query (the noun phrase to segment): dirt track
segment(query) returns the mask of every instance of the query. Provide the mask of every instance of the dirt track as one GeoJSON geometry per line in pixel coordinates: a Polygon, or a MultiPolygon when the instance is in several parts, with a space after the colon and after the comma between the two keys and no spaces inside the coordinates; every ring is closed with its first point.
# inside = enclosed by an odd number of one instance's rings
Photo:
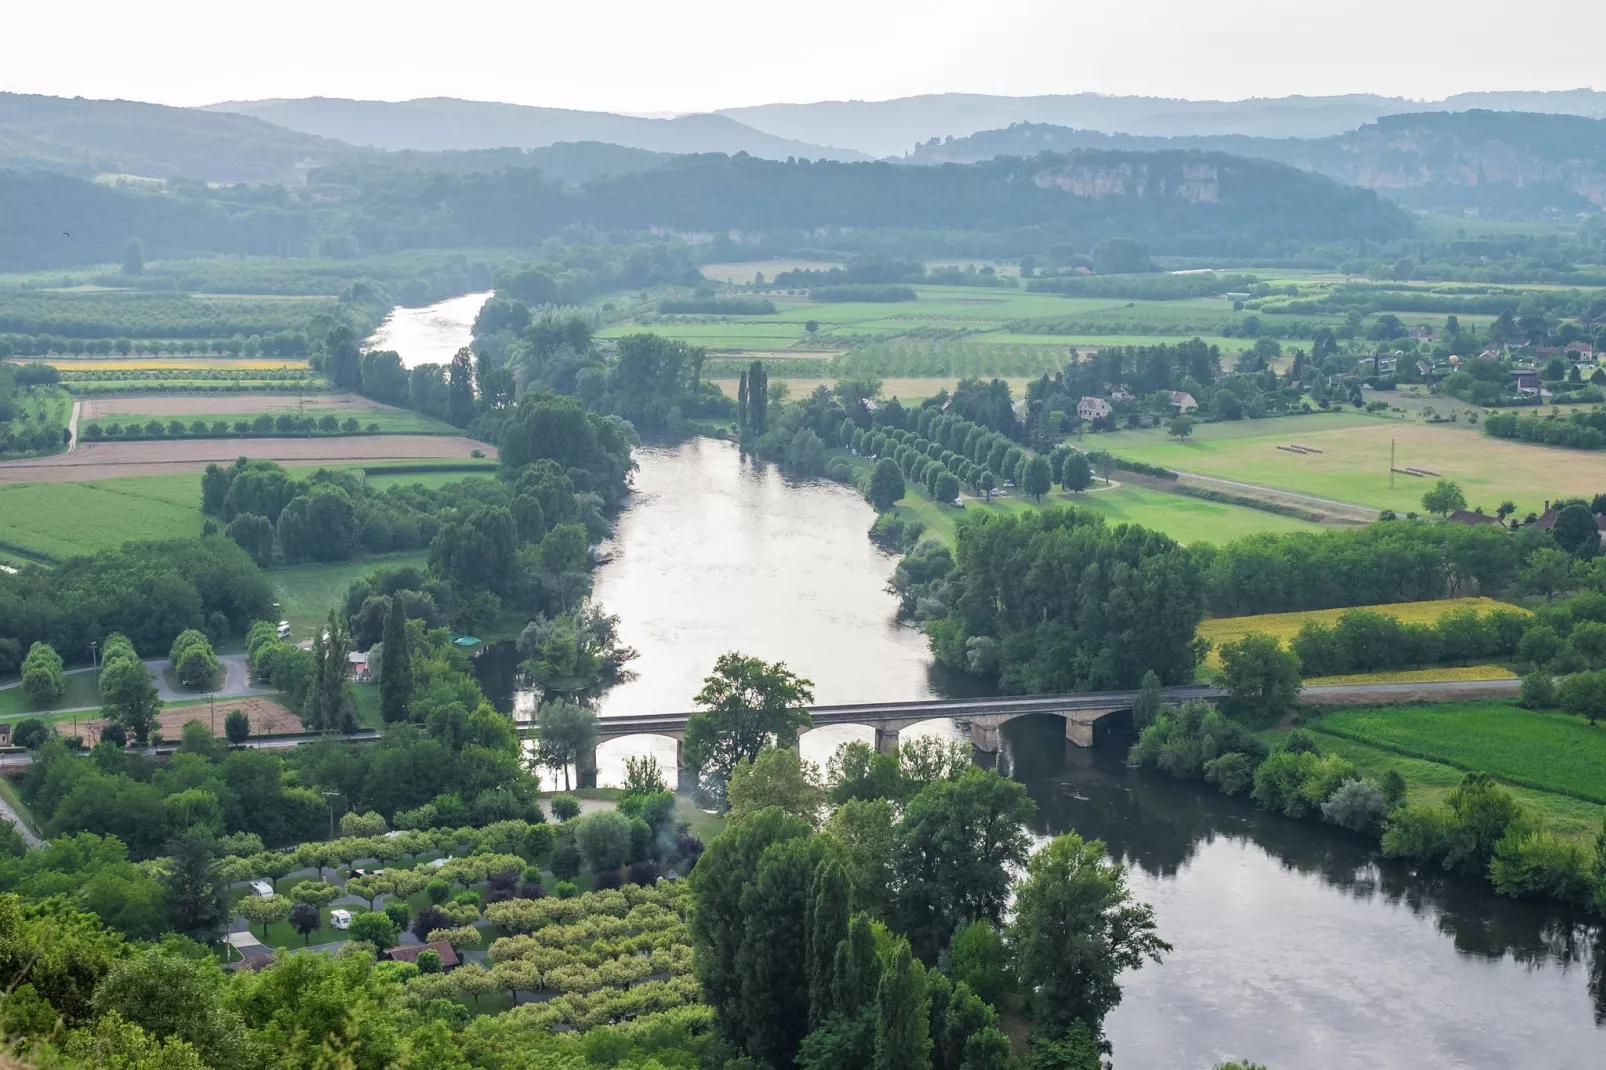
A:
{"type": "Polygon", "coordinates": [[[421,435],[383,435],[316,438],[238,438],[118,443],[87,443],[73,452],[0,463],[0,484],[32,482],[72,482],[144,475],[180,474],[195,471],[212,462],[227,463],[241,456],[271,460],[297,467],[391,461],[468,459],[476,448],[492,459],[497,455],[494,447],[465,438],[421,435]]]}
{"type": "MultiPolygon", "coordinates": [[[[245,712],[249,718],[252,735],[293,733],[303,731],[304,727],[300,719],[279,703],[271,699],[256,697],[218,698],[215,703],[215,736],[222,737],[227,713],[236,709],[245,712]]],[[[211,726],[214,719],[212,706],[205,704],[163,709],[155,728],[167,741],[176,742],[180,739],[184,724],[191,720],[199,720],[211,726]]],[[[86,745],[92,746],[99,742],[99,732],[106,722],[101,719],[76,722],[77,732],[84,737],[86,745]]],[[[55,722],[56,731],[63,735],[72,735],[75,722],[67,720],[55,722]]]]}
{"type": "MultiPolygon", "coordinates": [[[[295,411],[304,404],[295,396],[282,394],[260,395],[237,395],[217,393],[201,395],[175,395],[92,398],[83,401],[82,418],[87,419],[126,415],[169,417],[295,411]]],[[[320,410],[375,410],[389,408],[359,395],[341,394],[308,394],[304,407],[320,410]]]]}

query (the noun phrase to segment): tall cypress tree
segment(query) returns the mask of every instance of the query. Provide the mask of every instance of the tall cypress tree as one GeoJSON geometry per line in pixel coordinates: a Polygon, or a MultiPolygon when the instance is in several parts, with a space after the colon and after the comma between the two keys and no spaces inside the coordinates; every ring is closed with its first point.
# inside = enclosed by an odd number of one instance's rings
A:
{"type": "Polygon", "coordinates": [[[747,1052],[771,1067],[791,1066],[808,1028],[809,979],[806,970],[808,932],[805,924],[810,877],[818,865],[817,847],[806,837],[774,843],[762,855],[753,882],[741,892],[741,909],[745,917],[744,939],[736,958],[747,1052]]]}
{"type": "Polygon", "coordinates": [[[749,421],[749,401],[748,374],[747,370],[743,370],[740,375],[738,387],[738,429],[745,429],[749,421]]]}
{"type": "Polygon", "coordinates": [[[893,947],[884,967],[877,993],[878,1015],[873,1070],[931,1070],[931,1042],[928,999],[925,989],[924,968],[913,959],[907,939],[899,938],[893,947]]]}
{"type": "Polygon", "coordinates": [[[405,609],[399,593],[392,596],[385,620],[380,665],[380,705],[383,718],[387,724],[405,720],[414,685],[413,671],[407,634],[405,609]]]}
{"type": "Polygon", "coordinates": [[[833,964],[832,994],[836,1012],[846,1017],[853,1017],[866,1004],[871,1003],[875,998],[880,979],[880,965],[876,952],[874,929],[869,915],[861,912],[853,917],[848,929],[847,938],[838,944],[833,964]]]}
{"type": "Polygon", "coordinates": [[[810,929],[808,953],[809,995],[809,1023],[811,1027],[819,1025],[833,1010],[832,983],[838,946],[847,938],[849,926],[849,907],[850,887],[844,868],[834,859],[826,859],[816,870],[813,881],[813,894],[810,910],[810,929]]]}

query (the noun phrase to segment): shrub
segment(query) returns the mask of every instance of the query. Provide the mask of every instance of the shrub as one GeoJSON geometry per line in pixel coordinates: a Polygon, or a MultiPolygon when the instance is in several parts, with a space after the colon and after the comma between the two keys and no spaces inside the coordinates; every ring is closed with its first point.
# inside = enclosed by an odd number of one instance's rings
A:
{"type": "Polygon", "coordinates": [[[1489,869],[1490,879],[1499,893],[1518,898],[1535,897],[1551,898],[1580,907],[1589,906],[1594,895],[1595,880],[1592,874],[1590,853],[1580,845],[1562,840],[1549,832],[1518,827],[1505,835],[1496,845],[1489,869]]]}
{"type": "Polygon", "coordinates": [[[1528,709],[1539,709],[1554,708],[1556,701],[1554,677],[1548,669],[1535,669],[1521,679],[1519,704],[1528,709]]]}
{"type": "Polygon", "coordinates": [[[13,729],[11,737],[13,744],[33,751],[43,745],[53,734],[49,725],[40,718],[30,717],[17,722],[13,729]]]}
{"type": "Polygon", "coordinates": [[[631,820],[616,811],[604,810],[590,813],[576,821],[574,840],[586,861],[599,876],[605,871],[616,870],[631,860],[633,842],[631,820]]]}
{"type": "Polygon", "coordinates": [[[580,813],[580,804],[578,799],[572,795],[559,793],[553,796],[549,804],[553,816],[560,821],[568,821],[578,817],[580,813]]]}
{"type": "Polygon", "coordinates": [[[1371,832],[1381,826],[1391,808],[1383,790],[1370,780],[1352,779],[1344,782],[1321,806],[1322,820],[1358,832],[1371,832]]]}
{"type": "Polygon", "coordinates": [[[1357,778],[1358,772],[1351,763],[1335,755],[1320,756],[1306,751],[1284,751],[1270,755],[1256,770],[1252,798],[1264,808],[1276,811],[1292,818],[1303,817],[1317,810],[1347,780],[1357,778]]]}
{"type": "Polygon", "coordinates": [[[31,646],[22,666],[21,687],[26,698],[35,705],[46,705],[61,697],[65,689],[63,666],[61,659],[54,649],[47,644],[35,641],[31,646]]]}
{"type": "Polygon", "coordinates": [[[1203,766],[1205,780],[1214,785],[1226,795],[1235,795],[1243,791],[1253,783],[1255,768],[1246,754],[1239,752],[1232,752],[1207,761],[1203,766]]]}

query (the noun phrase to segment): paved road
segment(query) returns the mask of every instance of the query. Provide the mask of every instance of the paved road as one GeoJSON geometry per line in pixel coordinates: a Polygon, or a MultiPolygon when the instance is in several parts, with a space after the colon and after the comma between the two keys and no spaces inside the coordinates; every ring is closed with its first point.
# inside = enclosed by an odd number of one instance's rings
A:
{"type": "Polygon", "coordinates": [[[67,452],[72,452],[77,449],[79,442],[77,429],[82,405],[81,401],[74,401],[71,411],[68,428],[70,437],[68,444],[67,452]]]}
{"type": "MultiPolygon", "coordinates": [[[[172,665],[169,659],[156,659],[143,662],[154,675],[159,697],[165,702],[185,701],[215,695],[218,699],[226,698],[277,695],[277,690],[251,687],[249,680],[246,654],[221,654],[218,659],[224,680],[215,692],[181,691],[169,686],[163,672],[172,665]]],[[[99,709],[99,705],[46,711],[51,714],[82,712],[99,709]]],[[[98,672],[94,668],[72,669],[66,675],[98,672]]],[[[20,680],[0,686],[4,689],[20,686],[20,680]]]]}

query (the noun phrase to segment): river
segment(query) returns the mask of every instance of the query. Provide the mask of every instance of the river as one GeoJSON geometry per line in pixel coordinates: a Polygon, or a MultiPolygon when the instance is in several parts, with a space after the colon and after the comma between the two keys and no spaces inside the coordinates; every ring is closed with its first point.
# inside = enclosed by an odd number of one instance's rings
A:
{"type": "Polygon", "coordinates": [[[365,350],[396,350],[406,368],[428,363],[447,364],[459,349],[470,344],[472,325],[481,308],[492,295],[489,291],[451,298],[431,305],[413,308],[397,306],[364,342],[365,350]]]}
{"type": "MultiPolygon", "coordinates": [[[[1595,949],[1596,934],[1560,912],[1496,896],[1484,883],[1421,873],[1380,858],[1372,844],[1319,824],[1286,820],[1205,788],[1125,769],[1120,732],[1091,752],[1067,745],[1057,717],[1006,725],[997,762],[1026,785],[1040,808],[1034,833],[1044,837],[1072,830],[1104,840],[1112,854],[1130,865],[1133,893],[1155,907],[1161,935],[1176,948],[1163,963],[1123,975],[1124,1001],[1106,1023],[1119,1070],[1203,1070],[1222,1058],[1248,1057],[1277,1070],[1445,1070],[1452,1068],[1579,1070],[1606,1066],[1606,957],[1595,949]]],[[[686,708],[719,653],[732,649],[775,660],[812,679],[818,702],[919,699],[943,692],[920,634],[896,624],[885,582],[894,562],[864,538],[873,514],[855,493],[834,483],[788,481],[772,466],[741,458],[733,445],[704,439],[672,448],[639,450],[635,490],[597,577],[596,597],[619,618],[622,638],[641,652],[634,680],[614,689],[602,703],[601,716],[686,708]]],[[[638,736],[603,746],[598,783],[618,783],[626,754],[654,753],[667,768],[675,756],[669,740],[638,736]]],[[[821,765],[844,739],[870,739],[870,729],[843,727],[805,734],[802,754],[821,765]]],[[[959,738],[947,722],[932,722],[927,731],[959,738]]]]}

